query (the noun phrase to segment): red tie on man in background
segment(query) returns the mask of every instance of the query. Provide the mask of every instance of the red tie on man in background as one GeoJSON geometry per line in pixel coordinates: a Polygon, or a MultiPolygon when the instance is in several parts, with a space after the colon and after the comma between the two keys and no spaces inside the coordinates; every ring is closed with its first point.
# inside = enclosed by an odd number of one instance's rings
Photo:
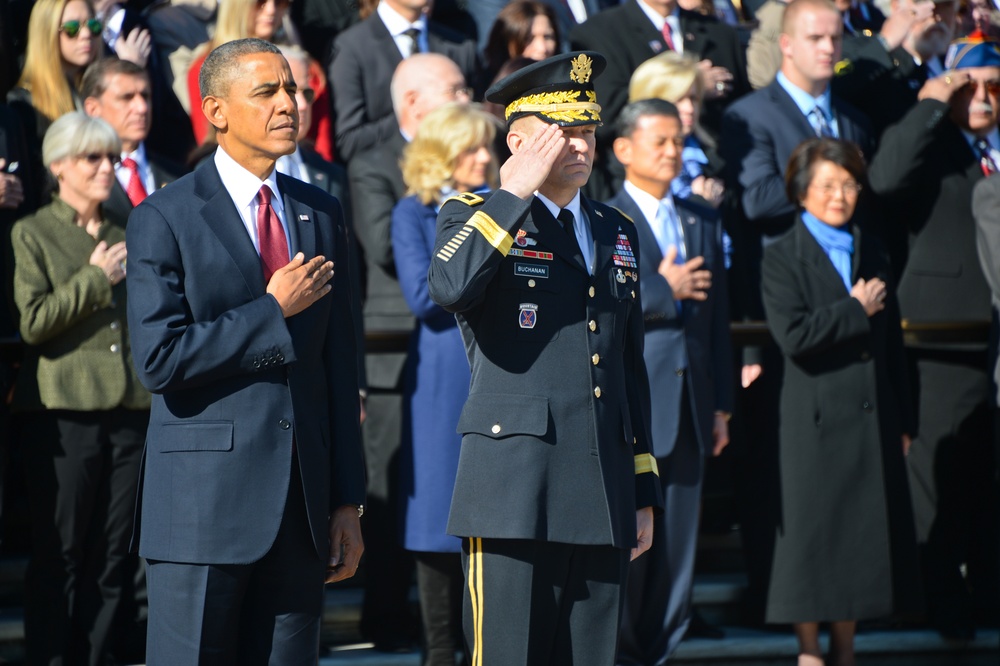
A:
{"type": "Polygon", "coordinates": [[[276,270],[288,264],[289,258],[287,241],[283,227],[271,204],[272,191],[267,185],[263,185],[258,193],[257,227],[260,254],[264,275],[265,284],[268,283],[276,270]]]}
{"type": "Polygon", "coordinates": [[[676,51],[676,50],[672,36],[672,31],[669,22],[665,21],[663,25],[662,34],[666,45],[668,49],[672,51],[676,51]]]}
{"type": "Polygon", "coordinates": [[[133,206],[138,206],[148,195],[138,171],[138,164],[131,158],[125,157],[120,163],[129,170],[130,174],[126,192],[129,199],[133,206]]]}

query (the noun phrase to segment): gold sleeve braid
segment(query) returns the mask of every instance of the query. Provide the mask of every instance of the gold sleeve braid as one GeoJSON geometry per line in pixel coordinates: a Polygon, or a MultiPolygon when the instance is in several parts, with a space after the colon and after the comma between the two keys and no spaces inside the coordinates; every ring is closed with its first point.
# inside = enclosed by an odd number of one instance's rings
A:
{"type": "Polygon", "coordinates": [[[635,475],[651,472],[657,476],[659,476],[658,466],[655,458],[649,453],[634,455],[635,475]]]}
{"type": "Polygon", "coordinates": [[[479,231],[487,241],[504,256],[508,253],[514,241],[513,237],[502,228],[488,215],[482,211],[477,211],[460,231],[453,236],[437,254],[437,258],[445,262],[449,261],[469,236],[473,230],[479,231]]]}

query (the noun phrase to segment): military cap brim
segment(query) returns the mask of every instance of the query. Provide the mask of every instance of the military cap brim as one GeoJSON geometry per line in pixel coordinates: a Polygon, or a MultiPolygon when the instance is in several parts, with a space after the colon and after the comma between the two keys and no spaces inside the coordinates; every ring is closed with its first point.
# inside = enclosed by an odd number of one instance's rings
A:
{"type": "Polygon", "coordinates": [[[486,100],[503,105],[508,125],[520,117],[535,115],[544,121],[566,127],[601,123],[600,106],[597,102],[593,81],[606,68],[606,59],[599,53],[590,51],[561,54],[527,66],[502,79],[489,88],[486,94],[486,100]]]}

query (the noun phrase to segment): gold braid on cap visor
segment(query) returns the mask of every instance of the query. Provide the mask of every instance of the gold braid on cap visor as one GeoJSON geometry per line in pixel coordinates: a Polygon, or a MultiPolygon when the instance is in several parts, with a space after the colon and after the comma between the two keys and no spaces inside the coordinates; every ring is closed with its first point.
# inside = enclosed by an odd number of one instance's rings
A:
{"type": "Polygon", "coordinates": [[[553,120],[567,122],[600,122],[600,116],[601,106],[596,103],[596,93],[593,91],[578,91],[570,90],[534,94],[519,98],[505,108],[505,118],[509,120],[514,113],[541,113],[553,120]],[[588,101],[584,102],[577,101],[581,92],[585,93],[588,101]]]}

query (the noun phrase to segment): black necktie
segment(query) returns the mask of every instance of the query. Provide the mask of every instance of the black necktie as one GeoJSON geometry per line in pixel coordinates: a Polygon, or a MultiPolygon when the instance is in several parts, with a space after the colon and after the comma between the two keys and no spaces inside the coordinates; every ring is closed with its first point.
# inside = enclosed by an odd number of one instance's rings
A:
{"type": "Polygon", "coordinates": [[[574,225],[574,215],[569,209],[561,209],[557,217],[557,218],[562,225],[564,231],[571,240],[575,248],[579,248],[579,244],[577,238],[574,225]]]}
{"type": "Polygon", "coordinates": [[[410,51],[407,57],[408,57],[420,52],[419,43],[419,39],[420,31],[416,28],[411,27],[403,32],[403,35],[410,39],[410,51]]]}

